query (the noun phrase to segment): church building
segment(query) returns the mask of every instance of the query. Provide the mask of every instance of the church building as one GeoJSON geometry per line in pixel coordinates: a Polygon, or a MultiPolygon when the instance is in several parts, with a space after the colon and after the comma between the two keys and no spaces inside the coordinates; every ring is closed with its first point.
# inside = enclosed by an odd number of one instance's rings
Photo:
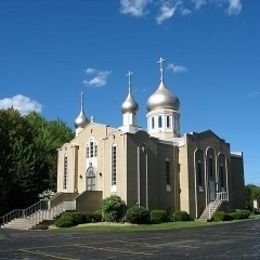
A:
{"type": "Polygon", "coordinates": [[[150,209],[161,209],[171,212],[178,210],[185,210],[194,218],[199,218],[223,206],[229,209],[244,208],[244,187],[243,154],[230,152],[230,144],[210,130],[181,134],[180,127],[180,102],[178,98],[166,85],[163,66],[165,59],[161,58],[158,62],[160,66],[160,81],[158,86],[147,100],[147,131],[137,126],[136,118],[139,107],[132,93],[131,70],[128,74],[128,83],[129,87],[127,96],[121,107],[122,115],[122,126],[114,128],[106,124],[94,122],[93,118],[89,120],[84,111],[83,98],[85,93],[81,92],[81,110],[75,121],[75,138],[61,147],[58,152],[57,191],[65,198],[73,198],[76,202],[77,209],[93,211],[99,209],[101,200],[113,194],[119,195],[129,207],[137,205],[150,209]]]}

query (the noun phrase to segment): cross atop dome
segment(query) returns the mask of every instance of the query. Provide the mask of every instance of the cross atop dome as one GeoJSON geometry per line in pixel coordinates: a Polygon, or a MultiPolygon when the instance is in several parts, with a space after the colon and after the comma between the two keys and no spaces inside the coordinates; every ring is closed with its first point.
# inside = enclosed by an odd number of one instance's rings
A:
{"type": "Polygon", "coordinates": [[[131,91],[131,87],[132,81],[131,82],[132,76],[134,73],[130,70],[129,70],[126,76],[128,77],[128,90],[129,94],[131,91]]]}
{"type": "Polygon", "coordinates": [[[83,111],[84,105],[84,96],[86,93],[82,91],[81,90],[80,96],[80,100],[81,104],[80,102],[81,106],[81,111],[83,111]]]}
{"type": "Polygon", "coordinates": [[[164,72],[163,63],[167,60],[164,58],[160,57],[159,62],[158,60],[157,64],[160,64],[160,72],[161,76],[160,74],[160,80],[163,81],[164,79],[164,72]]]}

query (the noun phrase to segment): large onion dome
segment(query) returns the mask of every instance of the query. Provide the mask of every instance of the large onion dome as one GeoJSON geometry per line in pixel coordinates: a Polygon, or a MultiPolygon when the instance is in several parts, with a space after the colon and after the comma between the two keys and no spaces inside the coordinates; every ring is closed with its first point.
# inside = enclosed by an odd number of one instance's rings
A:
{"type": "Polygon", "coordinates": [[[81,103],[80,108],[80,112],[74,123],[75,128],[83,128],[89,123],[89,119],[86,116],[84,112],[84,107],[83,100],[85,93],[82,91],[81,90],[80,96],[81,100],[80,98],[81,103]]]}
{"type": "Polygon", "coordinates": [[[148,112],[153,111],[159,109],[168,109],[179,110],[180,104],[180,102],[177,96],[170,91],[167,87],[164,82],[164,80],[161,80],[159,85],[157,89],[148,99],[147,104],[147,108],[148,112]]]}
{"type": "Polygon", "coordinates": [[[89,122],[89,121],[85,114],[83,110],[81,110],[79,114],[74,123],[75,128],[84,128],[89,122]]]}
{"type": "Polygon", "coordinates": [[[132,95],[131,91],[129,91],[128,95],[122,105],[121,108],[122,113],[135,113],[137,112],[139,108],[138,104],[132,95]]]}

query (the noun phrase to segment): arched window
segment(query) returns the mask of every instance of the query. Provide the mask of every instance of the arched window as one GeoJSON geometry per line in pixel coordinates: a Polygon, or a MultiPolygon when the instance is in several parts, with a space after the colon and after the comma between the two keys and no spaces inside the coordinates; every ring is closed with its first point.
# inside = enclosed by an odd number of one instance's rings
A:
{"type": "Polygon", "coordinates": [[[86,174],[87,190],[91,191],[95,190],[96,181],[95,176],[95,172],[93,167],[91,163],[86,172],[86,174]]]}
{"type": "Polygon", "coordinates": [[[195,153],[195,157],[196,173],[197,183],[198,191],[203,192],[204,190],[204,170],[203,151],[201,150],[197,150],[195,153]]]}
{"type": "Polygon", "coordinates": [[[64,174],[63,187],[65,191],[67,188],[67,181],[68,175],[67,177],[68,173],[68,159],[66,154],[64,157],[64,174]]]}
{"type": "Polygon", "coordinates": [[[226,190],[226,182],[225,178],[226,180],[225,165],[225,158],[224,154],[220,153],[222,154],[219,154],[218,159],[218,169],[219,187],[220,191],[222,191],[226,190]]]}
{"type": "Polygon", "coordinates": [[[207,152],[207,170],[208,178],[214,180],[215,178],[215,154],[213,149],[211,148],[209,148],[207,152]]]}
{"type": "Polygon", "coordinates": [[[86,158],[90,158],[97,157],[98,148],[97,143],[93,140],[92,139],[88,142],[90,143],[87,143],[86,152],[86,158]]]}
{"type": "Polygon", "coordinates": [[[115,144],[112,145],[111,158],[111,171],[112,175],[111,173],[112,181],[112,186],[115,186],[117,181],[116,171],[117,165],[117,151],[116,147],[117,148],[115,144]]]}
{"type": "Polygon", "coordinates": [[[165,173],[166,181],[166,185],[170,185],[170,163],[169,159],[166,159],[165,162],[165,173]]]}
{"type": "Polygon", "coordinates": [[[158,127],[161,128],[162,128],[162,116],[159,116],[158,119],[158,127]]]}

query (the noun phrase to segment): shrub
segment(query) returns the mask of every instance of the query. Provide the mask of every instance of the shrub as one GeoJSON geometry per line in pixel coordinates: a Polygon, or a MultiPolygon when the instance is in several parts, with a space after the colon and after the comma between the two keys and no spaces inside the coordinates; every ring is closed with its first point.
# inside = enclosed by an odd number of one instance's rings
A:
{"type": "Polygon", "coordinates": [[[236,210],[235,214],[235,218],[238,219],[245,219],[249,218],[249,217],[251,213],[249,210],[245,210],[239,209],[237,210],[236,210]]]}
{"type": "Polygon", "coordinates": [[[102,200],[101,207],[103,217],[105,221],[112,222],[119,222],[122,218],[124,215],[126,207],[125,203],[123,202],[119,196],[115,195],[111,195],[111,196],[107,198],[102,200]]]}
{"type": "Polygon", "coordinates": [[[75,226],[79,224],[85,223],[85,218],[84,213],[74,211],[74,212],[67,211],[69,212],[64,212],[58,219],[55,223],[56,226],[61,227],[66,227],[75,226]]]}
{"type": "Polygon", "coordinates": [[[232,212],[233,213],[226,213],[226,219],[224,220],[229,221],[234,220],[236,217],[236,213],[232,212]]]}
{"type": "Polygon", "coordinates": [[[213,220],[216,222],[228,220],[226,219],[228,218],[226,213],[222,211],[216,211],[213,216],[213,220]]]}
{"type": "Polygon", "coordinates": [[[32,227],[33,230],[47,230],[49,226],[46,224],[37,224],[37,225],[32,227]]]}
{"type": "Polygon", "coordinates": [[[68,227],[75,226],[76,224],[72,216],[70,215],[64,215],[60,217],[55,223],[56,226],[59,227],[68,227]]]}
{"type": "Polygon", "coordinates": [[[128,209],[126,213],[126,221],[130,223],[137,224],[146,224],[150,222],[150,218],[149,211],[146,209],[142,207],[135,206],[133,207],[128,209]]]}
{"type": "Polygon", "coordinates": [[[156,224],[159,223],[163,223],[168,221],[168,217],[166,211],[162,210],[152,210],[150,213],[150,220],[151,222],[156,224]]]}
{"type": "Polygon", "coordinates": [[[91,223],[92,221],[92,213],[88,212],[83,212],[85,213],[82,213],[84,218],[84,222],[82,223],[91,223]]]}
{"type": "Polygon", "coordinates": [[[95,211],[97,212],[93,212],[92,215],[92,222],[96,222],[94,223],[98,222],[101,222],[102,220],[102,213],[99,211],[95,211]]]}
{"type": "Polygon", "coordinates": [[[189,214],[185,211],[178,211],[178,210],[174,212],[173,215],[173,221],[189,221],[190,219],[190,218],[189,214]]]}
{"type": "Polygon", "coordinates": [[[76,225],[80,224],[85,223],[85,214],[80,212],[72,212],[70,213],[72,217],[74,222],[75,222],[75,226],[76,225]]]}

